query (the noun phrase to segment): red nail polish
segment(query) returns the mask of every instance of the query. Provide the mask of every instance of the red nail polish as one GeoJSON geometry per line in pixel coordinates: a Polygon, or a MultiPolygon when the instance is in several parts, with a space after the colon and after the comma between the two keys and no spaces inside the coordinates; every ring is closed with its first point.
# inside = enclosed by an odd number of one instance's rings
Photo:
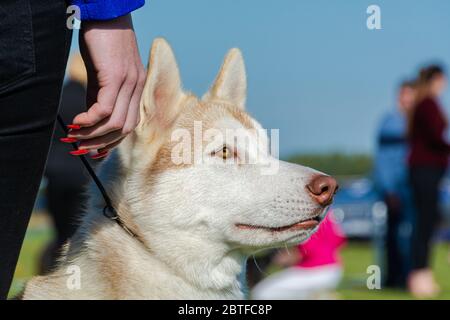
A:
{"type": "Polygon", "coordinates": [[[90,150],[84,149],[80,149],[76,150],[70,151],[70,154],[75,156],[84,155],[90,152],[88,151],[90,150]]]}
{"type": "Polygon", "coordinates": [[[79,125],[73,124],[69,124],[71,125],[67,125],[67,128],[76,130],[81,129],[81,126],[79,125]]]}
{"type": "Polygon", "coordinates": [[[99,159],[104,157],[108,155],[109,151],[105,150],[107,151],[100,152],[90,157],[95,160],[95,159],[99,159]]]}
{"type": "Polygon", "coordinates": [[[78,141],[76,138],[72,138],[67,137],[63,138],[60,138],[60,141],[66,143],[74,143],[78,141]]]}

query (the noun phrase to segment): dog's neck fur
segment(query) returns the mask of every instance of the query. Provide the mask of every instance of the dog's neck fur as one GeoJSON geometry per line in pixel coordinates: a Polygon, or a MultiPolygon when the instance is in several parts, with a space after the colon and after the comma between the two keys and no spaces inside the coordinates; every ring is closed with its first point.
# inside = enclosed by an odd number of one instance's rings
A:
{"type": "Polygon", "coordinates": [[[237,278],[239,274],[236,269],[242,262],[239,258],[228,255],[219,258],[219,253],[212,257],[208,253],[208,258],[204,259],[205,252],[198,252],[198,256],[179,255],[177,261],[169,264],[159,258],[156,252],[152,252],[152,245],[145,247],[137,239],[131,238],[129,234],[119,226],[103,217],[99,217],[98,223],[93,223],[92,228],[99,223],[104,225],[96,232],[90,234],[83,244],[84,249],[75,258],[68,254],[65,266],[69,264],[87,265],[84,260],[94,260],[95,273],[86,274],[87,280],[82,282],[82,298],[121,299],[242,299],[243,295],[237,278]],[[106,288],[101,293],[89,287],[96,288],[106,288]],[[214,264],[210,263],[215,259],[219,261],[214,264]]]}
{"type": "MultiPolygon", "coordinates": [[[[238,276],[242,271],[245,257],[236,251],[231,251],[225,246],[220,249],[216,246],[212,247],[205,243],[199,243],[199,247],[188,250],[179,246],[168,244],[172,239],[166,239],[167,244],[154,242],[151,234],[145,234],[133,220],[133,213],[128,212],[126,201],[122,196],[126,188],[130,188],[127,183],[130,177],[123,176],[123,171],[116,151],[102,169],[101,178],[104,182],[110,180],[108,190],[115,190],[112,194],[116,209],[126,226],[136,234],[134,238],[116,223],[102,216],[103,200],[98,190],[93,189],[89,215],[84,221],[89,221],[89,226],[82,226],[81,230],[85,229],[82,233],[91,235],[89,239],[79,239],[87,252],[81,252],[77,255],[90,255],[93,251],[97,256],[100,251],[102,258],[98,260],[99,270],[103,270],[107,273],[102,276],[106,283],[113,282],[122,288],[112,293],[114,295],[124,291],[123,286],[127,286],[127,298],[133,290],[138,298],[160,298],[211,299],[244,298],[238,276]],[[136,282],[118,284],[120,275],[125,273],[131,274],[130,270],[146,270],[143,274],[133,273],[136,282]],[[108,270],[110,258],[116,261],[115,265],[119,265],[124,270],[108,270]],[[176,288],[169,288],[172,284],[176,284],[176,288]],[[122,251],[116,251],[119,246],[122,251]],[[108,273],[115,276],[108,277],[108,273]],[[86,232],[86,228],[91,230],[86,232]]],[[[184,243],[179,238],[177,243],[184,243]]]]}

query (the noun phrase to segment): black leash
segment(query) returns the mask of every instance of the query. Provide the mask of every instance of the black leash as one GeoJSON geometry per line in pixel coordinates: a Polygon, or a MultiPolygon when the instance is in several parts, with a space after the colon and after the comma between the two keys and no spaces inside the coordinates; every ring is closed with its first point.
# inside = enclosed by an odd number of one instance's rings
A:
{"type": "MultiPolygon", "coordinates": [[[[109,219],[114,221],[121,227],[131,235],[131,236],[136,237],[136,235],[129,229],[126,226],[120,218],[112,204],[111,200],[106,191],[103,185],[90,164],[84,155],[77,156],[81,159],[84,166],[100,191],[105,202],[105,206],[103,209],[103,215],[109,219]]],[[[66,136],[69,132],[63,120],[59,114],[57,116],[57,120],[62,129],[65,132],[66,136]]],[[[78,150],[78,146],[75,142],[70,144],[73,146],[74,150],[78,150]]]]}

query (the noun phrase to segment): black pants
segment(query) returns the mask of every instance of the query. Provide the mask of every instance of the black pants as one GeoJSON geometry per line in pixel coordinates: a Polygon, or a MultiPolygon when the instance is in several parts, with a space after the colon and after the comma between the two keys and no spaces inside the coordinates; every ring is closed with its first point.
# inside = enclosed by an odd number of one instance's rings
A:
{"type": "Polygon", "coordinates": [[[406,282],[406,276],[405,272],[406,268],[405,264],[406,264],[405,260],[402,255],[399,244],[399,239],[398,235],[402,218],[402,214],[400,205],[395,205],[392,201],[392,195],[389,199],[385,199],[387,206],[388,213],[387,220],[386,247],[386,267],[387,269],[386,286],[391,287],[403,287],[406,282]]]}
{"type": "Polygon", "coordinates": [[[436,226],[439,219],[439,185],[443,176],[445,173],[445,169],[440,167],[427,167],[412,167],[410,170],[410,176],[415,206],[416,206],[416,220],[413,233],[412,254],[412,269],[421,269],[429,267],[429,262],[431,246],[431,240],[436,226]]]}
{"type": "Polygon", "coordinates": [[[0,216],[0,298],[4,299],[8,292],[26,229],[42,176],[54,127],[71,38],[71,31],[66,26],[66,4],[64,0],[0,0],[0,7],[0,216]]]}

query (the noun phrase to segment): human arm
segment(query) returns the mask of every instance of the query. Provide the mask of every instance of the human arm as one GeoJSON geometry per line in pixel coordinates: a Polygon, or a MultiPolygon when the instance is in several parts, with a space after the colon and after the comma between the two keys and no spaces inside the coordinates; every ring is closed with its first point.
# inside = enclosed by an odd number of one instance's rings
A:
{"type": "Polygon", "coordinates": [[[81,127],[70,131],[68,137],[75,138],[80,141],[79,149],[96,150],[103,152],[115,147],[126,135],[133,131],[139,120],[139,102],[145,79],[145,72],[139,54],[130,14],[106,21],[83,21],[79,37],[80,49],[88,74],[87,99],[88,110],[76,116],[72,123],[74,128],[81,127]]]}
{"type": "Polygon", "coordinates": [[[447,153],[450,153],[450,145],[444,137],[444,133],[447,125],[446,119],[445,119],[443,114],[438,105],[433,99],[427,99],[422,102],[422,105],[418,109],[417,118],[421,119],[421,123],[425,130],[427,139],[434,150],[447,153]]]}
{"type": "Polygon", "coordinates": [[[398,182],[404,179],[406,165],[407,145],[405,121],[403,117],[396,113],[388,113],[383,118],[377,130],[377,144],[374,159],[374,169],[373,171],[375,186],[382,197],[398,193],[398,182]]]}

